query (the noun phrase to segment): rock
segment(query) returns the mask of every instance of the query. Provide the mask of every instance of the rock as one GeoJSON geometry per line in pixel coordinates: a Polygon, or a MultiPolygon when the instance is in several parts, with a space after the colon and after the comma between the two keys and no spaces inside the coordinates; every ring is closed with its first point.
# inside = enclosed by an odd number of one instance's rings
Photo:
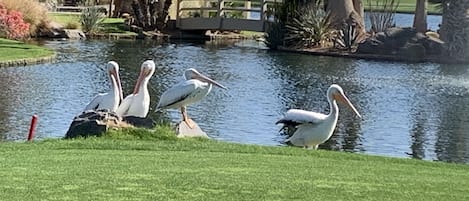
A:
{"type": "Polygon", "coordinates": [[[146,128],[151,129],[155,127],[156,126],[156,122],[151,119],[147,118],[143,118],[134,116],[125,116],[124,118],[123,116],[123,121],[133,126],[138,127],[146,128]]]}
{"type": "Polygon", "coordinates": [[[377,33],[372,37],[366,39],[364,42],[360,43],[357,49],[357,53],[375,54],[390,55],[397,55],[401,57],[405,57],[414,60],[420,60],[430,55],[437,55],[441,53],[443,46],[443,42],[440,40],[429,36],[425,34],[419,33],[412,28],[406,28],[392,27],[394,28],[389,28],[383,32],[377,33]]]}
{"type": "Polygon", "coordinates": [[[426,55],[426,51],[425,47],[421,44],[417,43],[407,43],[404,47],[400,48],[398,52],[398,55],[401,55],[402,57],[406,57],[413,61],[420,61],[424,59],[426,55]]]}
{"type": "Polygon", "coordinates": [[[201,129],[194,121],[195,127],[191,129],[191,128],[188,127],[186,123],[181,121],[177,126],[176,129],[176,133],[177,137],[200,137],[209,138],[207,134],[203,131],[201,129]]]}
{"type": "Polygon", "coordinates": [[[111,128],[130,127],[130,125],[122,121],[121,117],[115,113],[107,110],[99,110],[97,111],[91,110],[82,113],[76,117],[75,117],[70,126],[66,134],[65,133],[65,138],[87,137],[90,136],[99,136],[106,131],[111,128]]]}
{"type": "Polygon", "coordinates": [[[388,38],[392,38],[401,39],[410,38],[414,36],[417,32],[416,30],[410,27],[392,27],[387,29],[386,29],[384,33],[388,38]]]}
{"type": "Polygon", "coordinates": [[[357,52],[361,53],[374,54],[385,54],[387,53],[386,49],[380,47],[384,46],[383,45],[383,42],[374,38],[367,38],[364,42],[360,43],[357,49],[357,52]]]}
{"type": "Polygon", "coordinates": [[[74,29],[63,29],[63,31],[62,33],[64,38],[73,39],[86,39],[86,35],[80,30],[74,29]]]}
{"type": "Polygon", "coordinates": [[[428,55],[439,55],[441,54],[444,47],[444,42],[438,38],[425,34],[426,37],[422,38],[419,42],[420,43],[424,46],[426,50],[428,55]]]}
{"type": "Polygon", "coordinates": [[[73,29],[63,29],[62,27],[58,26],[54,26],[45,30],[41,30],[41,32],[39,34],[40,37],[59,38],[75,39],[80,40],[86,39],[86,35],[81,30],[73,29]]]}

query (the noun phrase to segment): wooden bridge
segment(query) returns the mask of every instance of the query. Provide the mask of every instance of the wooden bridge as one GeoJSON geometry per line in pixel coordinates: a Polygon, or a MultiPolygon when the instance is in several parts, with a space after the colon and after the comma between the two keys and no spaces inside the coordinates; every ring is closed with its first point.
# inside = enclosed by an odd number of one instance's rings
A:
{"type": "Polygon", "coordinates": [[[263,32],[265,31],[268,25],[268,20],[269,16],[267,15],[268,5],[274,3],[274,0],[177,0],[177,4],[176,27],[182,30],[243,30],[263,32]]]}

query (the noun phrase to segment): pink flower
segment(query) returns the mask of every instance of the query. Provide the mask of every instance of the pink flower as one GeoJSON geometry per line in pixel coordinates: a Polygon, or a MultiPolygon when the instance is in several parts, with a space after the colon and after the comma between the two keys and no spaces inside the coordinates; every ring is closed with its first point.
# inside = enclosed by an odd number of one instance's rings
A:
{"type": "Polygon", "coordinates": [[[12,39],[19,39],[27,37],[29,34],[29,28],[30,24],[25,22],[24,21],[22,13],[14,10],[12,10],[8,11],[0,2],[0,35],[2,35],[5,37],[12,39]]]}

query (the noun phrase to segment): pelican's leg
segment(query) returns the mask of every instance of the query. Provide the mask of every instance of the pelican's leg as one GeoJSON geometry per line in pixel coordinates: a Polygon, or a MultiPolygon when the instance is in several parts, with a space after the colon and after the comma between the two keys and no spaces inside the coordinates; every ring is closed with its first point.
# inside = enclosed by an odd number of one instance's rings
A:
{"type": "Polygon", "coordinates": [[[316,150],[318,149],[318,145],[314,145],[313,147],[315,151],[316,150]]]}
{"type": "Polygon", "coordinates": [[[186,111],[186,107],[184,106],[182,107],[181,108],[181,112],[183,120],[187,125],[188,127],[192,129],[193,128],[195,127],[195,123],[189,118],[186,111]]]}

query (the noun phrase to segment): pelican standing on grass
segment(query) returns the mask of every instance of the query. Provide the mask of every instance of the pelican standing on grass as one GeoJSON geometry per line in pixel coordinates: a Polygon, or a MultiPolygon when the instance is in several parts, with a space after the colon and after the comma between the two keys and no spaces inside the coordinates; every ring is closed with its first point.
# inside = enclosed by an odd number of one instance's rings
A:
{"type": "Polygon", "coordinates": [[[174,109],[180,108],[183,120],[187,125],[191,129],[195,127],[195,123],[189,118],[186,112],[186,106],[199,101],[203,98],[208,95],[212,88],[212,84],[223,89],[227,88],[204,75],[203,75],[193,68],[189,68],[184,72],[184,76],[186,80],[181,82],[165,91],[162,95],[156,108],[156,111],[163,109],[173,108],[174,109]]]}
{"type": "Polygon", "coordinates": [[[135,86],[133,93],[129,95],[122,101],[121,105],[117,109],[116,113],[123,117],[128,116],[133,116],[137,117],[146,118],[149,108],[150,102],[150,98],[147,85],[155,70],[155,64],[152,60],[148,60],[142,63],[140,73],[135,86]]]}
{"type": "Polygon", "coordinates": [[[110,111],[115,112],[116,111],[123,96],[122,91],[121,83],[119,75],[119,66],[117,62],[113,61],[109,61],[106,66],[110,84],[111,88],[109,92],[96,95],[92,101],[85,107],[84,111],[91,110],[95,110],[106,109],[110,111]]]}
{"type": "Polygon", "coordinates": [[[336,84],[332,84],[327,91],[327,97],[330,107],[330,113],[327,115],[319,113],[296,109],[289,109],[283,118],[276,122],[276,125],[280,123],[285,124],[283,128],[288,127],[288,128],[295,127],[296,131],[284,142],[289,142],[296,146],[301,146],[305,148],[314,147],[312,148],[317,149],[318,145],[323,143],[329,139],[333,133],[338,119],[339,109],[336,101],[342,102],[355,112],[357,116],[361,118],[361,116],[356,109],[345,95],[341,87],[336,84]]]}

